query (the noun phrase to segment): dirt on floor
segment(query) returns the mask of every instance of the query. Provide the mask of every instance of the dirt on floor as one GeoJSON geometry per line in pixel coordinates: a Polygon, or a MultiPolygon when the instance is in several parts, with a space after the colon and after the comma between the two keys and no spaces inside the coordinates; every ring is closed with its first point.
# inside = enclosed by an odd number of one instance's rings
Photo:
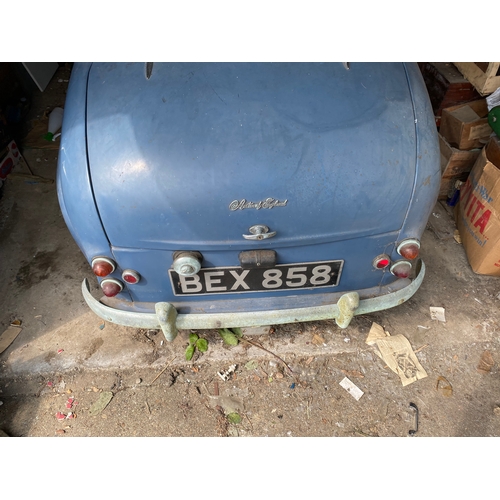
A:
{"type": "MultiPolygon", "coordinates": [[[[455,226],[451,211],[438,203],[422,239],[422,256],[427,268],[423,285],[409,301],[393,309],[354,318],[349,328],[341,330],[331,321],[272,326],[268,335],[245,336],[237,346],[226,345],[217,331],[198,331],[196,335],[209,341],[207,353],[196,351],[191,361],[184,360],[190,332],[182,332],[174,342],[167,344],[161,332],[121,327],[104,322],[87,309],[79,289],[83,278],[93,279],[88,265],[73,241],[60,214],[54,182],[55,174],[57,152],[30,146],[22,150],[33,175],[38,177],[9,179],[4,186],[0,206],[1,297],[0,333],[16,318],[22,321],[22,332],[0,356],[0,428],[9,436],[310,436],[388,437],[453,436],[500,436],[499,323],[500,279],[476,275],[470,268],[463,248],[453,237],[455,226]],[[426,375],[404,387],[401,379],[379,355],[379,347],[365,343],[374,322],[383,327],[391,336],[404,335],[426,375]],[[430,307],[444,308],[445,322],[431,317],[430,307]],[[362,394],[340,385],[346,377],[362,394]],[[433,219],[439,219],[440,231],[435,228],[433,219]]],[[[69,68],[62,67],[45,94],[34,99],[32,119],[36,120],[48,106],[62,105],[69,68]]]]}

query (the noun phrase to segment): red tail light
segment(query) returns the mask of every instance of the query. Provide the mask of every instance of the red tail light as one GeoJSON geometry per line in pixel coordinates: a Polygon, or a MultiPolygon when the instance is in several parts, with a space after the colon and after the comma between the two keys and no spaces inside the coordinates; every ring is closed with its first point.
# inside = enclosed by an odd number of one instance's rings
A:
{"type": "Polygon", "coordinates": [[[101,281],[101,284],[100,284],[104,294],[108,297],[114,297],[123,290],[123,286],[121,282],[115,279],[109,278],[101,281]]]}
{"type": "Polygon", "coordinates": [[[107,276],[112,273],[116,269],[116,265],[112,260],[105,257],[97,257],[92,260],[92,270],[96,276],[103,277],[107,276]]]}
{"type": "Polygon", "coordinates": [[[398,277],[399,278],[408,278],[410,274],[412,266],[410,262],[401,260],[399,260],[392,265],[390,269],[391,273],[398,277]]]}
{"type": "Polygon", "coordinates": [[[408,239],[403,241],[399,244],[397,248],[397,252],[406,259],[413,260],[417,258],[419,254],[420,248],[420,244],[419,240],[415,239],[408,239]]]}
{"type": "Polygon", "coordinates": [[[390,263],[391,262],[389,256],[385,254],[384,254],[377,256],[373,261],[373,266],[377,269],[385,269],[390,263]]]}
{"type": "Polygon", "coordinates": [[[122,279],[126,282],[130,284],[135,284],[139,282],[140,280],[140,275],[136,271],[129,269],[123,271],[122,275],[122,279]]]}

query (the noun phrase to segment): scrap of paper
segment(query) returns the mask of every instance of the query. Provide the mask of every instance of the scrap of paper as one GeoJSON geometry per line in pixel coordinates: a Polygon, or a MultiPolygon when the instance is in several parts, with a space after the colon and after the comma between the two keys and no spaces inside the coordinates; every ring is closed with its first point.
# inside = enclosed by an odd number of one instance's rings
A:
{"type": "Polygon", "coordinates": [[[437,320],[441,322],[446,322],[445,317],[445,309],[442,307],[430,307],[430,311],[431,319],[433,320],[437,320]]]}
{"type": "Polygon", "coordinates": [[[358,401],[362,396],[365,393],[351,381],[346,377],[338,384],[340,385],[348,392],[358,401]]]}
{"type": "Polygon", "coordinates": [[[384,330],[384,328],[380,325],[376,323],[372,323],[372,325],[369,332],[365,342],[369,345],[374,345],[380,339],[384,339],[390,336],[390,334],[384,330]]]}
{"type": "Polygon", "coordinates": [[[399,334],[382,339],[379,339],[376,344],[380,351],[381,358],[385,361],[388,367],[400,377],[403,387],[418,380],[427,377],[427,374],[419,362],[407,338],[399,334]]]}

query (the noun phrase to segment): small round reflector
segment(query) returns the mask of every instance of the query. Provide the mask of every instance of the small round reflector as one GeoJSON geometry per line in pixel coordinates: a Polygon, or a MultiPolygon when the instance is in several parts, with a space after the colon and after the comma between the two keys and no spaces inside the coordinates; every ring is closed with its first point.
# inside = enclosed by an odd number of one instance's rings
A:
{"type": "Polygon", "coordinates": [[[108,297],[114,297],[123,290],[123,286],[121,282],[115,279],[110,278],[102,280],[100,284],[104,294],[108,297]]]}
{"type": "Polygon", "coordinates": [[[420,244],[419,240],[415,239],[408,239],[403,241],[399,244],[397,248],[397,252],[406,259],[413,260],[418,257],[420,249],[420,244]]]}
{"type": "Polygon", "coordinates": [[[107,276],[115,271],[116,265],[112,260],[105,257],[97,257],[92,260],[92,270],[96,276],[103,277],[107,276]]]}
{"type": "Polygon", "coordinates": [[[401,260],[396,262],[391,266],[390,271],[391,273],[399,278],[408,278],[410,274],[412,266],[410,262],[401,260]]]}
{"type": "Polygon", "coordinates": [[[126,282],[130,284],[134,284],[138,283],[140,279],[140,276],[136,271],[129,269],[123,271],[122,275],[122,279],[126,282]]]}
{"type": "Polygon", "coordinates": [[[373,266],[377,269],[383,269],[387,267],[390,263],[391,262],[389,256],[385,254],[383,254],[376,257],[373,262],[373,266]]]}

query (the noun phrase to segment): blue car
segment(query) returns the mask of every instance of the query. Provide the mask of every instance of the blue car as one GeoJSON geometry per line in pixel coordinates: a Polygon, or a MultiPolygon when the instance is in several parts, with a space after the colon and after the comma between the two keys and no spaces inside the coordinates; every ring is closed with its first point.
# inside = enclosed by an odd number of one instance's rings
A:
{"type": "Polygon", "coordinates": [[[162,330],[168,340],[174,340],[178,330],[260,326],[334,318],[341,328],[347,328],[353,316],[389,308],[405,302],[420,288],[426,268],[419,256],[421,236],[438,195],[440,180],[439,149],[434,117],[423,80],[416,64],[388,63],[75,63],[66,99],[57,177],[59,203],[69,230],[91,266],[104,296],[95,298],[86,279],[81,289],[88,306],[102,319],[123,325],[162,330]]]}

